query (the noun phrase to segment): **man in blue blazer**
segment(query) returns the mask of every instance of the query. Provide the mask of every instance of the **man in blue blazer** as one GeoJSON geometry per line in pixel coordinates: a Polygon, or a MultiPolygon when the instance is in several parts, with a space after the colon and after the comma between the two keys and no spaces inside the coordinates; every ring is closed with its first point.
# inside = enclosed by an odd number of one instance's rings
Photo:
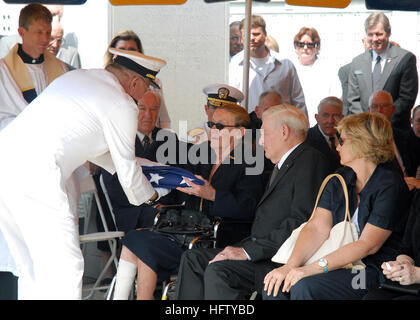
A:
{"type": "Polygon", "coordinates": [[[392,95],[396,109],[391,119],[393,126],[407,131],[410,127],[410,110],[414,105],[418,91],[418,77],[416,65],[416,57],[410,52],[399,47],[392,45],[389,40],[391,33],[391,28],[388,18],[382,13],[373,13],[365,20],[365,28],[368,42],[372,49],[354,58],[351,65],[351,69],[349,75],[348,94],[347,98],[349,105],[349,113],[352,114],[368,111],[368,101],[370,96],[374,91],[381,90],[387,91],[392,95]]]}

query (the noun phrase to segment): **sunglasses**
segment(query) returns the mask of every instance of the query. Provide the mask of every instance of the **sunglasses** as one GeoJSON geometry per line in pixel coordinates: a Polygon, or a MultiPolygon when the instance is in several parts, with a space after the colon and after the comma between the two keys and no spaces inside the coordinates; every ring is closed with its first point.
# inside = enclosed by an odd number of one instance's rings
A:
{"type": "Polygon", "coordinates": [[[227,127],[240,127],[236,125],[224,125],[220,123],[216,123],[211,121],[208,121],[207,124],[209,128],[212,128],[214,126],[216,129],[221,130],[227,127]]]}
{"type": "Polygon", "coordinates": [[[340,146],[343,146],[344,142],[345,142],[346,138],[341,138],[341,135],[337,132],[336,131],[336,135],[340,146]]]}
{"type": "Polygon", "coordinates": [[[296,47],[300,48],[304,48],[305,46],[306,45],[308,49],[310,49],[317,48],[319,45],[320,44],[316,42],[314,43],[304,42],[300,42],[296,41],[295,44],[296,47]]]}

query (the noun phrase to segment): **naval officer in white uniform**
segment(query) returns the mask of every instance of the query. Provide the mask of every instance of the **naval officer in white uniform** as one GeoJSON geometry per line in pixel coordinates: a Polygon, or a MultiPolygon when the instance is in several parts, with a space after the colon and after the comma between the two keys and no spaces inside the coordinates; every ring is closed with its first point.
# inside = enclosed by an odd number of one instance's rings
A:
{"type": "Polygon", "coordinates": [[[163,60],[145,56],[137,52],[114,49],[110,49],[117,57],[106,69],[76,70],[56,79],[5,128],[0,133],[0,150],[7,150],[0,158],[0,226],[16,266],[14,272],[19,278],[19,299],[81,299],[83,258],[80,248],[77,217],[70,205],[65,183],[76,168],[88,161],[101,166],[112,173],[117,172],[121,184],[130,202],[135,205],[149,203],[159,197],[136,163],[134,150],[138,111],[136,103],[149,88],[150,84],[156,86],[155,77],[159,70],[167,63],[163,60]]]}

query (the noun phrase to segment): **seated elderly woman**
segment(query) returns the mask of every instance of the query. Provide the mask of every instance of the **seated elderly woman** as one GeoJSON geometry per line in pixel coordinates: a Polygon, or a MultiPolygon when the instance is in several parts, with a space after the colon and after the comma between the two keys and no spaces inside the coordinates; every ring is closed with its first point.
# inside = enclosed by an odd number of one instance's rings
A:
{"type": "MultiPolygon", "coordinates": [[[[249,231],[241,230],[245,222],[253,220],[255,208],[263,192],[262,175],[252,175],[246,174],[246,169],[250,166],[243,161],[234,161],[237,149],[242,148],[246,143],[242,144],[245,128],[249,127],[251,121],[248,114],[241,106],[225,106],[221,108],[217,108],[213,116],[210,134],[210,145],[214,161],[203,161],[191,168],[196,175],[206,183],[200,186],[185,178],[191,188],[179,188],[175,191],[179,201],[185,200],[186,209],[201,210],[211,217],[220,217],[221,221],[217,235],[221,247],[236,242],[247,236],[249,231]]],[[[157,281],[166,279],[178,268],[182,254],[185,249],[168,235],[148,230],[135,230],[128,233],[122,241],[123,246],[118,269],[114,299],[127,299],[136,273],[138,274],[137,291],[137,299],[152,299],[157,281]]],[[[207,146],[209,142],[204,142],[207,146]]]]}
{"type": "Polygon", "coordinates": [[[341,185],[337,178],[332,178],[327,184],[316,209],[314,216],[301,231],[291,255],[287,263],[267,273],[264,280],[263,298],[283,300],[294,299],[360,299],[371,289],[377,287],[384,278],[381,269],[382,262],[393,259],[398,252],[406,220],[407,208],[404,207],[407,202],[406,197],[408,190],[401,176],[381,165],[394,157],[393,138],[390,122],[382,115],[378,114],[361,113],[348,116],[339,122],[337,129],[341,136],[338,149],[343,167],[336,171],[343,176],[347,186],[349,195],[349,208],[352,219],[358,229],[359,239],[334,251],[315,262],[307,265],[303,265],[329,236],[330,231],[335,224],[343,220],[345,203],[341,185]],[[361,259],[367,267],[360,270],[346,269],[345,266],[361,259]]]}

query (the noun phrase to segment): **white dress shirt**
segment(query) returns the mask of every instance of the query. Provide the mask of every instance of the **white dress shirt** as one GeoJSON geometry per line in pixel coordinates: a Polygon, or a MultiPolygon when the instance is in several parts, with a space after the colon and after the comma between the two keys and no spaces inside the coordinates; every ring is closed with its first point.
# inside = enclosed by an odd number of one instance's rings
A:
{"type": "MultiPolygon", "coordinates": [[[[381,73],[384,69],[384,68],[388,55],[387,55],[390,44],[388,44],[388,48],[387,49],[384,53],[378,55],[382,56],[381,57],[380,66],[381,64],[381,73]]],[[[377,61],[378,53],[374,50],[372,50],[372,73],[373,71],[377,61]]]]}
{"type": "MultiPolygon", "coordinates": [[[[289,59],[280,59],[277,53],[270,50],[267,58],[258,59],[250,58],[249,82],[248,113],[252,112],[258,104],[260,95],[265,91],[274,90],[278,91],[282,96],[284,104],[291,104],[297,107],[306,113],[305,99],[301,84],[294,65],[289,59]],[[260,65],[265,63],[265,66],[260,65]]],[[[229,84],[244,92],[243,87],[243,81],[244,53],[242,50],[232,58],[229,65],[229,84]]]]}

